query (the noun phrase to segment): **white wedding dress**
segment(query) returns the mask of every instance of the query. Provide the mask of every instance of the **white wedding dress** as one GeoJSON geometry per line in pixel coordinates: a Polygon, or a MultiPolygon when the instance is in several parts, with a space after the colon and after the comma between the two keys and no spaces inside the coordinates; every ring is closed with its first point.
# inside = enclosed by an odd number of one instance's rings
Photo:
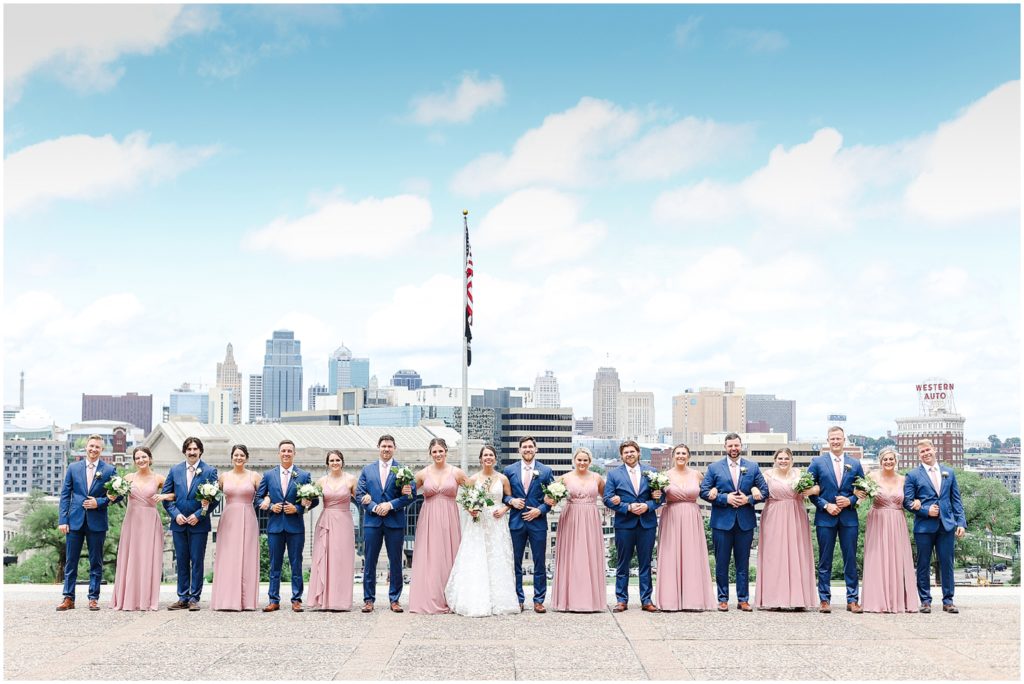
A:
{"type": "MultiPolygon", "coordinates": [[[[460,517],[462,524],[462,537],[455,561],[445,589],[445,597],[451,612],[470,617],[481,617],[491,615],[519,613],[520,609],[515,589],[512,543],[508,525],[508,514],[496,519],[493,515],[494,507],[486,507],[481,511],[477,523],[460,507],[460,517]]],[[[501,479],[496,476],[491,479],[489,490],[497,506],[501,506],[502,488],[501,479]]]]}

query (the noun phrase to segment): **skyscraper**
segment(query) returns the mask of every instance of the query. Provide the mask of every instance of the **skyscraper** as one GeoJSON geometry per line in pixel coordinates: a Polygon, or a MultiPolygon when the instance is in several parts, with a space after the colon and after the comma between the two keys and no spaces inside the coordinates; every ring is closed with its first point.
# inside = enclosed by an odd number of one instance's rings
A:
{"type": "Polygon", "coordinates": [[[170,393],[169,409],[169,415],[172,420],[176,416],[193,416],[201,423],[209,423],[209,394],[205,392],[198,392],[192,389],[189,383],[183,383],[181,387],[170,393]]]}
{"type": "Polygon", "coordinates": [[[277,330],[272,333],[272,338],[266,341],[266,348],[263,372],[263,415],[267,420],[278,421],[283,411],[302,411],[302,382],[303,374],[301,354],[301,342],[295,339],[293,331],[285,330],[277,330]]]}
{"type": "Polygon", "coordinates": [[[249,392],[248,423],[255,423],[259,421],[263,418],[262,398],[263,396],[263,379],[262,375],[249,375],[249,392]]]}
{"type": "Polygon", "coordinates": [[[234,397],[234,390],[216,386],[209,391],[208,406],[208,424],[215,425],[227,425],[232,424],[237,413],[236,408],[238,404],[234,397]]]}
{"type": "Polygon", "coordinates": [[[545,371],[544,375],[536,377],[533,389],[534,397],[534,405],[539,408],[558,408],[560,404],[559,388],[557,379],[554,375],[552,371],[545,371]]]}
{"type": "Polygon", "coordinates": [[[369,358],[363,357],[353,357],[352,352],[346,346],[342,345],[331,354],[328,361],[328,389],[330,394],[335,394],[340,388],[355,387],[360,387],[368,390],[370,377],[369,368],[369,358]]]}
{"type": "Polygon", "coordinates": [[[152,395],[142,395],[132,392],[122,396],[100,395],[82,395],[82,420],[109,420],[122,421],[144,430],[147,435],[152,429],[152,395]]]}
{"type": "Polygon", "coordinates": [[[683,442],[694,447],[703,444],[704,436],[715,433],[728,432],[743,433],[746,429],[746,394],[744,388],[736,388],[734,381],[726,381],[723,389],[703,387],[697,392],[687,388],[682,395],[673,396],[673,442],[678,443],[683,442]]]}
{"type": "Polygon", "coordinates": [[[231,423],[237,424],[241,423],[241,415],[242,377],[233,356],[233,344],[227,343],[225,361],[217,364],[216,382],[218,387],[232,392],[233,405],[232,410],[231,423]]]}
{"type": "Polygon", "coordinates": [[[331,396],[327,386],[318,383],[309,387],[307,393],[307,410],[312,411],[316,409],[316,397],[321,396],[331,396]]]}
{"type": "Polygon", "coordinates": [[[747,432],[765,432],[786,433],[792,441],[796,441],[795,428],[795,401],[777,399],[775,395],[749,394],[746,397],[746,412],[747,432]]]}
{"type": "Polygon", "coordinates": [[[616,437],[620,439],[630,439],[642,442],[657,442],[657,431],[655,423],[654,392],[632,392],[628,391],[618,393],[616,437]]]}
{"type": "Polygon", "coordinates": [[[400,369],[392,377],[390,385],[395,386],[403,386],[413,390],[419,389],[422,385],[422,380],[418,372],[412,369],[400,369]]]}
{"type": "Polygon", "coordinates": [[[615,438],[617,429],[617,417],[618,395],[621,389],[619,378],[615,368],[607,367],[600,367],[595,377],[593,392],[593,436],[599,438],[615,438]]]}

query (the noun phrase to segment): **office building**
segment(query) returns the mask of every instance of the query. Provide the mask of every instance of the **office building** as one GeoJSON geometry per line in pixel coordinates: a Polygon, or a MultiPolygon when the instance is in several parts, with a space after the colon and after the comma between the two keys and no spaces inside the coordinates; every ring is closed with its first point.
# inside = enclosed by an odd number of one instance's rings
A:
{"type": "Polygon", "coordinates": [[[189,416],[202,423],[209,423],[209,393],[193,390],[189,383],[184,383],[181,387],[171,392],[169,404],[169,415],[172,422],[176,417],[189,416]]]}
{"type": "Polygon", "coordinates": [[[705,435],[733,432],[741,433],[746,431],[746,394],[744,388],[736,388],[734,382],[728,380],[722,389],[703,387],[696,392],[691,389],[685,390],[683,394],[674,396],[672,423],[674,443],[699,444],[703,443],[705,435]]]}
{"type": "Polygon", "coordinates": [[[130,392],[124,395],[94,395],[82,394],[82,420],[110,420],[128,423],[142,429],[148,434],[152,429],[152,395],[140,395],[134,392],[130,392]]]}
{"type": "Polygon", "coordinates": [[[897,419],[896,447],[900,455],[899,468],[915,466],[919,463],[917,445],[919,440],[928,439],[933,442],[938,462],[960,469],[964,464],[964,431],[965,417],[957,413],[954,398],[955,384],[942,379],[930,378],[916,385],[919,402],[919,416],[897,419]]]}
{"type": "Polygon", "coordinates": [[[234,390],[220,387],[215,387],[209,391],[209,399],[207,415],[209,424],[235,424],[236,407],[237,403],[234,398],[234,390]]]}
{"type": "Polygon", "coordinates": [[[58,496],[62,487],[67,461],[66,443],[60,439],[8,439],[5,430],[4,449],[4,494],[29,493],[34,490],[39,490],[53,496],[58,496]]]}
{"type": "Polygon", "coordinates": [[[325,397],[331,394],[327,386],[319,383],[317,383],[309,387],[307,391],[307,410],[317,410],[318,397],[325,397]]]}
{"type": "Polygon", "coordinates": [[[618,373],[615,368],[607,367],[600,367],[595,377],[593,388],[593,436],[600,438],[612,438],[617,437],[618,421],[617,422],[618,395],[621,389],[618,373]]]}
{"type": "Polygon", "coordinates": [[[340,389],[352,387],[357,387],[368,390],[370,377],[369,366],[369,359],[364,357],[354,357],[350,349],[342,345],[331,354],[328,361],[328,389],[330,394],[334,394],[340,389]]]}
{"type": "Polygon", "coordinates": [[[573,443],[572,430],[572,408],[538,408],[534,407],[516,408],[511,407],[496,409],[499,439],[495,445],[503,467],[518,460],[519,439],[524,436],[533,436],[537,442],[537,459],[552,468],[557,476],[571,470],[572,447],[573,443]]]}
{"type": "Polygon", "coordinates": [[[262,397],[263,378],[262,375],[249,375],[248,418],[248,422],[253,423],[262,422],[263,418],[262,406],[263,402],[262,397]]]}
{"type": "Polygon", "coordinates": [[[272,338],[266,341],[266,346],[263,371],[262,402],[264,419],[271,421],[279,420],[283,412],[302,411],[302,399],[303,373],[300,341],[296,340],[292,330],[277,330],[272,333],[272,338]]]}
{"type": "Polygon", "coordinates": [[[657,430],[655,426],[655,419],[654,396],[653,392],[637,392],[629,391],[619,393],[616,413],[617,427],[615,436],[623,440],[632,440],[640,442],[657,442],[657,430]]]}
{"type": "Polygon", "coordinates": [[[536,376],[533,388],[534,405],[539,408],[558,408],[560,404],[559,388],[558,381],[552,371],[545,371],[543,376],[536,376]]]}
{"type": "Polygon", "coordinates": [[[217,364],[216,381],[216,386],[231,391],[233,401],[231,423],[241,424],[241,418],[242,376],[239,371],[233,355],[233,344],[227,343],[225,360],[217,364]]]}
{"type": "Polygon", "coordinates": [[[394,386],[402,386],[412,390],[419,389],[423,385],[421,377],[418,372],[412,369],[401,369],[393,375],[390,384],[394,386]]]}
{"type": "Polygon", "coordinates": [[[589,417],[579,417],[574,420],[574,435],[589,436],[593,436],[594,424],[593,418],[588,416],[589,417]]]}
{"type": "Polygon", "coordinates": [[[795,438],[796,425],[795,414],[795,401],[778,399],[772,394],[747,394],[746,399],[746,432],[771,432],[784,433],[795,438]]]}

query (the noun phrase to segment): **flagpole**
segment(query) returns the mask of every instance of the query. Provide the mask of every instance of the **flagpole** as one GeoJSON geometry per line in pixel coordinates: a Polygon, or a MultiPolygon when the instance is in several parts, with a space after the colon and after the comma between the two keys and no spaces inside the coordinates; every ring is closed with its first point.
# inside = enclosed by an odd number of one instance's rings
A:
{"type": "MultiPolygon", "coordinates": [[[[468,344],[467,331],[464,326],[462,353],[462,401],[461,424],[461,468],[465,473],[468,469],[468,344]]],[[[469,257],[468,248],[469,243],[468,232],[468,210],[463,210],[465,246],[463,250],[464,261],[463,270],[464,281],[462,290],[463,294],[463,318],[467,317],[468,301],[468,290],[469,268],[468,261],[469,257]]]]}

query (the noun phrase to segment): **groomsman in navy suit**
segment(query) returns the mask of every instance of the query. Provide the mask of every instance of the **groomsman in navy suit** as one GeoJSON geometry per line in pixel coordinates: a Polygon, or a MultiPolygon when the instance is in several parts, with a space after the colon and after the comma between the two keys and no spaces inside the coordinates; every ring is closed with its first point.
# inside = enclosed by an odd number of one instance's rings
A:
{"type": "Polygon", "coordinates": [[[533,563],[534,593],[533,600],[535,613],[545,613],[546,579],[546,555],[548,524],[546,516],[550,508],[544,501],[542,485],[550,484],[554,479],[553,470],[536,460],[537,447],[536,440],[531,436],[525,436],[519,439],[520,462],[509,465],[503,471],[509,481],[511,494],[503,496],[502,501],[509,506],[509,527],[512,540],[517,593],[521,610],[525,607],[525,596],[522,582],[523,574],[522,565],[526,546],[529,541],[533,563]]]}
{"type": "Polygon", "coordinates": [[[726,457],[709,465],[700,487],[701,497],[711,503],[710,523],[715,556],[715,571],[719,611],[728,611],[729,587],[729,565],[731,560],[735,561],[736,574],[737,608],[746,612],[753,610],[749,604],[749,562],[754,530],[757,523],[754,504],[767,498],[769,492],[767,483],[756,462],[741,458],[742,442],[739,434],[731,433],[726,436],[724,444],[726,457]],[[759,490],[756,494],[752,491],[755,487],[759,490]]]}
{"type": "Polygon", "coordinates": [[[955,539],[963,538],[966,528],[966,521],[960,493],[954,471],[950,468],[937,463],[934,446],[930,440],[923,439],[918,442],[918,452],[921,465],[907,473],[904,488],[904,507],[914,513],[914,536],[918,554],[917,561],[917,581],[922,613],[931,613],[931,590],[929,569],[933,548],[937,554],[940,570],[943,610],[954,614],[959,612],[953,602],[954,590],[953,565],[955,539]]]}
{"type": "Polygon", "coordinates": [[[261,499],[260,510],[270,510],[267,530],[269,561],[269,575],[268,604],[262,611],[272,612],[280,609],[280,585],[285,549],[287,548],[291,572],[291,604],[293,612],[302,612],[302,595],[304,587],[302,569],[302,558],[305,538],[304,513],[319,504],[319,498],[310,499],[308,506],[297,501],[296,492],[298,485],[311,483],[311,474],[294,466],[295,444],[286,438],[279,443],[279,453],[280,467],[265,472],[257,489],[256,499],[261,499]]]}
{"type": "Polygon", "coordinates": [[[846,590],[847,611],[859,614],[863,612],[858,600],[858,573],[856,563],[857,544],[859,532],[859,521],[856,507],[859,501],[853,490],[853,483],[859,477],[864,477],[864,471],[858,459],[854,459],[844,455],[845,433],[841,427],[834,426],[829,429],[827,436],[829,453],[813,458],[808,470],[820,488],[820,494],[807,497],[816,507],[814,523],[819,550],[818,574],[819,612],[830,613],[831,583],[835,543],[838,538],[843,559],[846,590]]]}
{"type": "Polygon", "coordinates": [[[169,516],[176,561],[178,601],[168,606],[168,610],[186,609],[197,612],[204,580],[204,563],[207,544],[211,528],[210,515],[219,503],[213,501],[204,512],[201,502],[195,498],[199,484],[218,481],[217,470],[201,460],[204,449],[202,441],[196,437],[187,437],[181,448],[186,460],[170,468],[161,493],[174,493],[174,499],[162,502],[169,516]]]}
{"type": "Polygon", "coordinates": [[[642,611],[657,612],[652,600],[652,558],[657,529],[657,517],[655,511],[659,504],[660,492],[652,493],[645,472],[656,472],[652,467],[639,464],[640,448],[636,441],[628,440],[620,444],[619,451],[623,465],[608,472],[603,497],[604,505],[615,512],[614,524],[617,561],[615,591],[617,601],[612,612],[624,612],[628,606],[629,569],[635,553],[639,567],[639,586],[642,611]]]}
{"type": "Polygon", "coordinates": [[[389,598],[391,611],[398,613],[403,612],[399,599],[403,588],[402,551],[407,521],[406,507],[413,503],[415,496],[415,482],[406,485],[407,489],[398,487],[391,467],[402,467],[394,459],[396,444],[393,436],[385,434],[378,439],[379,458],[377,462],[366,465],[359,476],[355,497],[363,509],[364,570],[363,574],[364,604],[361,612],[368,613],[374,611],[377,563],[382,545],[386,548],[389,565],[389,598]]]}
{"type": "Polygon", "coordinates": [[[103,547],[108,526],[107,506],[113,500],[106,496],[104,485],[116,472],[114,467],[100,460],[104,440],[98,435],[90,435],[86,445],[86,458],[68,466],[61,492],[58,521],[58,530],[66,536],[66,557],[64,572],[63,600],[55,610],[64,611],[75,608],[76,586],[79,562],[83,543],[87,543],[90,569],[88,593],[89,609],[93,611],[99,610],[98,602],[103,571],[103,547]]]}

